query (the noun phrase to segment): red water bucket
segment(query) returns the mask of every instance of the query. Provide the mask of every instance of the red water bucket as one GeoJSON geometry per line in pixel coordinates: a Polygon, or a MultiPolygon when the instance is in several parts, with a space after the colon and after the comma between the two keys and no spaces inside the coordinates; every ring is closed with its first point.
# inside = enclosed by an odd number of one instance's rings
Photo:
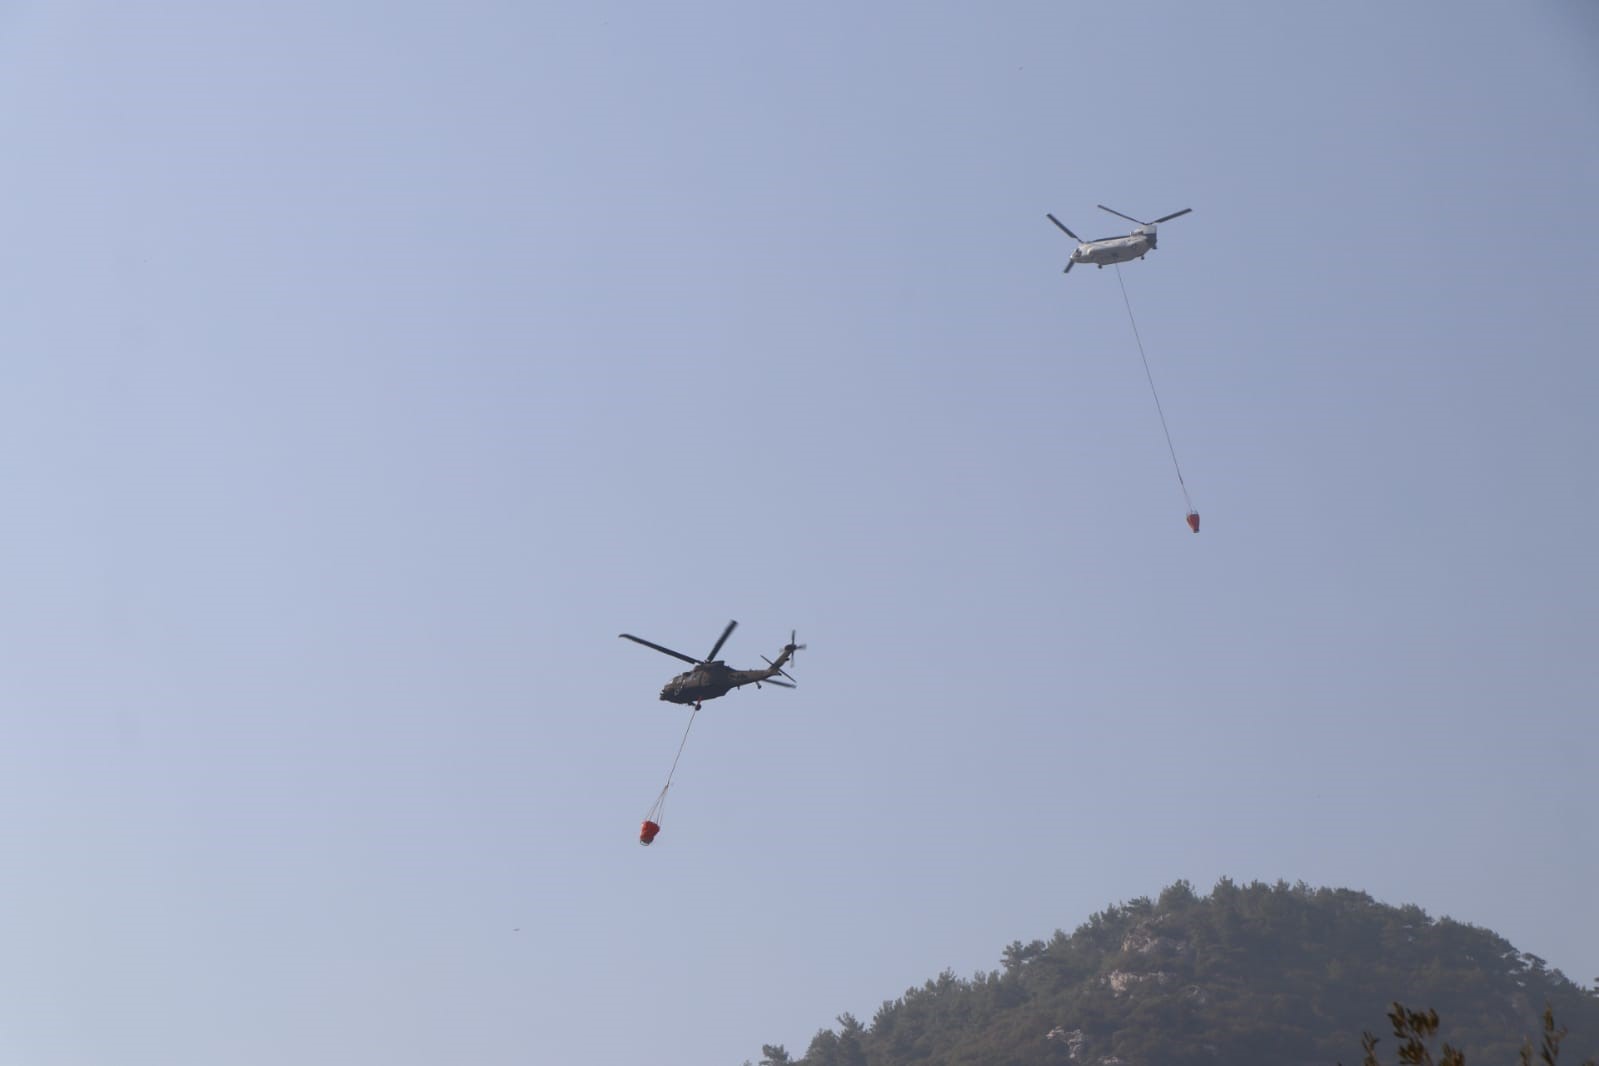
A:
{"type": "Polygon", "coordinates": [[[1192,532],[1197,534],[1200,530],[1200,514],[1196,511],[1192,511],[1187,514],[1186,519],[1188,525],[1192,532]]]}
{"type": "Polygon", "coordinates": [[[639,835],[639,844],[646,846],[651,844],[660,830],[660,824],[650,820],[646,820],[642,823],[639,835]]]}

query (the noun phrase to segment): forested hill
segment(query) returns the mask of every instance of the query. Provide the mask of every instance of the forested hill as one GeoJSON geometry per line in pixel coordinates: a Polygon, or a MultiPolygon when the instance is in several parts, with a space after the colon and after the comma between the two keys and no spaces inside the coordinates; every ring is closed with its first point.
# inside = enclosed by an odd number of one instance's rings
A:
{"type": "Polygon", "coordinates": [[[801,1063],[805,1066],[1066,1066],[1221,1066],[1329,1066],[1360,1063],[1362,1032],[1377,1034],[1381,1061],[1393,1062],[1396,1048],[1385,1013],[1396,1000],[1413,1009],[1434,1009],[1442,1020],[1434,1051],[1446,1042],[1465,1052],[1468,1066],[1513,1066],[1527,1037],[1538,1043],[1545,1006],[1570,1033],[1559,1061],[1570,1066],[1599,1055],[1599,990],[1583,988],[1490,931],[1447,919],[1433,919],[1417,906],[1385,906],[1362,892],[1260,883],[1239,886],[1224,878],[1208,896],[1197,896],[1186,882],[1094,915],[1073,933],[1004,948],[1001,969],[961,979],[948,971],[880,1007],[868,1025],[842,1014],[836,1028],[820,1030],[799,1059],[780,1046],[764,1047],[762,1064],[801,1063]]]}

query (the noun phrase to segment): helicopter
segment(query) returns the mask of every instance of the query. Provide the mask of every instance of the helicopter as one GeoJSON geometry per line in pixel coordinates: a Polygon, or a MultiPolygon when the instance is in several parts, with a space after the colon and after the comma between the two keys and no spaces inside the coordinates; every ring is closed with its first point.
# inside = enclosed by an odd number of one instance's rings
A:
{"type": "Polygon", "coordinates": [[[1193,209],[1187,208],[1149,222],[1144,222],[1101,204],[1099,208],[1139,225],[1131,235],[1084,241],[1050,213],[1045,216],[1069,236],[1079,242],[1063,272],[1068,274],[1074,264],[1091,263],[1102,269],[1104,265],[1119,263],[1142,258],[1157,246],[1157,225],[1188,213],[1193,209]]]}
{"type": "Polygon", "coordinates": [[[795,630],[775,661],[761,657],[769,664],[767,669],[736,670],[729,667],[715,657],[738,623],[734,620],[729,622],[705,659],[699,660],[631,634],[623,633],[618,636],[692,664],[693,668],[671,679],[661,690],[659,698],[664,701],[680,704],[690,704],[699,711],[702,701],[722,696],[731,690],[752,683],[759,687],[764,683],[795,689],[794,678],[781,668],[805,645],[795,643],[795,630]],[[776,680],[777,674],[789,681],[776,680]]]}

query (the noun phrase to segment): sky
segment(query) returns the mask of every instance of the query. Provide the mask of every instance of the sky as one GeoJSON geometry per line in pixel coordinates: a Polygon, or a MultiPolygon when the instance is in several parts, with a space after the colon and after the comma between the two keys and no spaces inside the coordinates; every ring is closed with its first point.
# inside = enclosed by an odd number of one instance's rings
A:
{"type": "Polygon", "coordinates": [[[1599,699],[1599,418],[1599,14],[1579,0],[1451,4],[589,4],[38,0],[0,3],[0,638],[9,652],[0,679],[0,1060],[37,1066],[526,1062],[738,1064],[777,1042],[796,1055],[843,1011],[861,1017],[947,968],[962,976],[997,967],[1002,951],[1184,878],[1204,892],[1222,876],[1353,888],[1495,930],[1585,985],[1599,976],[1599,835],[1592,813],[1599,699]],[[690,717],[655,694],[683,665],[615,637],[625,631],[700,656],[733,618],[727,661],[753,667],[799,630],[798,690],[736,691],[697,716],[653,847],[635,841],[690,717]],[[1120,270],[1202,530],[1194,536],[1113,269],[1061,272],[1072,247],[1045,212],[1089,238],[1128,231],[1096,204],[1164,223],[1157,252],[1120,270]]]}

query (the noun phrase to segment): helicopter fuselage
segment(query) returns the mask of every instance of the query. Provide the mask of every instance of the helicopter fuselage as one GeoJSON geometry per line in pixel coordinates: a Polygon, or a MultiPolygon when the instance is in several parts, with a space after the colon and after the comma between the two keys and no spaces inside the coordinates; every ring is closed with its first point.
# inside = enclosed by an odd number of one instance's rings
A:
{"type": "Polygon", "coordinates": [[[1157,247],[1157,225],[1190,213],[1189,208],[1145,222],[1101,204],[1100,209],[1136,224],[1137,228],[1129,235],[1089,241],[1084,241],[1052,214],[1046,212],[1046,217],[1058,228],[1078,243],[1065,268],[1066,274],[1077,264],[1092,264],[1102,269],[1106,265],[1111,265],[1142,258],[1157,247]]]}
{"type": "Polygon", "coordinates": [[[1137,232],[1128,236],[1105,239],[1080,243],[1070,257],[1074,264],[1091,264],[1102,267],[1141,258],[1157,245],[1152,228],[1150,232],[1137,232]]]}
{"type": "Polygon", "coordinates": [[[673,678],[661,690],[659,698],[664,701],[680,704],[697,704],[701,701],[720,697],[732,690],[747,684],[760,682],[773,676],[777,670],[734,670],[718,660],[700,665],[673,678]]]}

